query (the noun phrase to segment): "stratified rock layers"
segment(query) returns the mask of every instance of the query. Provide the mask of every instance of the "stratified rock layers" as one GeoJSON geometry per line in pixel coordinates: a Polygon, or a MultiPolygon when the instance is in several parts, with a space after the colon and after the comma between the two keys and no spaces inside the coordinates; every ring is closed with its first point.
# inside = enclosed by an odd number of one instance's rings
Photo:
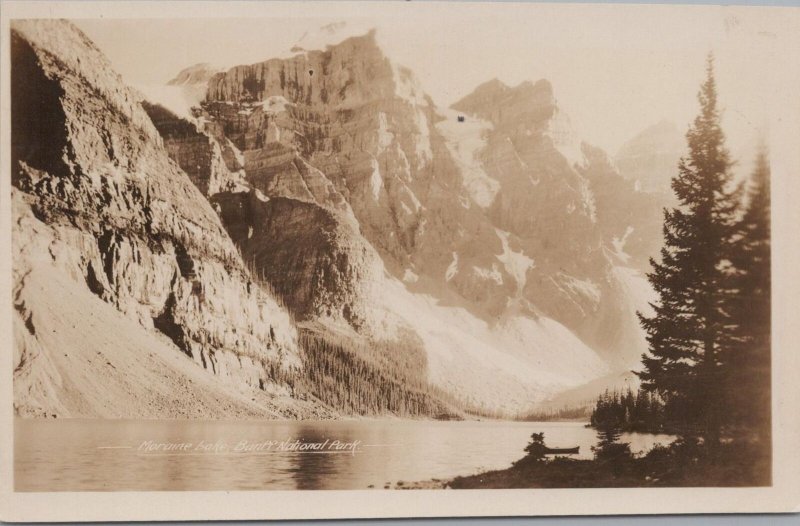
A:
{"type": "MultiPolygon", "coordinates": [[[[547,80],[510,87],[496,80],[485,83],[448,110],[437,109],[409,70],[391,63],[370,33],[325,48],[215,73],[203,64],[186,70],[172,83],[206,93],[202,106],[180,117],[127,89],[99,51],[77,29],[64,22],[18,22],[13,31],[12,115],[17,349],[15,381],[19,413],[93,416],[120,411],[63,394],[81,376],[69,368],[94,355],[70,351],[56,361],[36,319],[61,324],[41,293],[48,283],[123,334],[134,335],[136,326],[158,352],[142,357],[148,371],[167,363],[169,389],[192,393],[165,352],[178,349],[239,393],[231,398],[212,386],[204,389],[200,407],[183,398],[178,414],[199,412],[260,414],[247,397],[270,415],[324,414],[291,403],[301,359],[292,318],[346,346],[356,341],[366,360],[372,347],[387,354],[369,362],[386,369],[410,356],[412,370],[467,407],[509,414],[635,362],[645,346],[634,312],[645,304],[649,289],[639,273],[655,250],[660,194],[641,192],[635,180],[625,180],[602,151],[578,142],[547,80]]],[[[105,358],[136,375],[129,353],[146,353],[140,344],[105,358]]],[[[155,396],[133,415],[164,415],[163,398],[155,396]]],[[[86,334],[89,342],[109,342],[95,331],[86,334]]],[[[64,340],[74,342],[76,334],[63,325],[64,340]]]]}
{"type": "MultiPolygon", "coordinates": [[[[362,334],[369,328],[385,327],[393,314],[421,335],[428,349],[433,381],[452,386],[441,371],[477,368],[476,354],[489,352],[485,359],[503,361],[504,338],[496,335],[495,350],[476,341],[458,357],[443,353],[441,342],[403,309],[412,302],[405,294],[436,298],[440,308],[465,310],[477,326],[487,325],[489,331],[509,331],[509,320],[529,328],[552,319],[565,326],[616,367],[638,358],[644,345],[628,295],[629,285],[615,268],[625,263],[614,249],[625,236],[628,218],[638,229],[639,217],[616,217],[614,197],[602,191],[602,164],[576,140],[547,80],[510,87],[496,80],[484,84],[448,110],[439,110],[422,91],[410,70],[394,65],[381,51],[372,32],[317,51],[306,51],[293,57],[234,67],[211,77],[200,117],[208,134],[220,141],[229,141],[242,153],[246,182],[268,199],[288,198],[292,201],[275,201],[301,220],[286,229],[298,238],[337,232],[319,243],[314,265],[288,252],[278,257],[267,247],[254,257],[254,246],[269,246],[268,236],[278,236],[282,254],[288,245],[309,248],[255,218],[252,209],[270,209],[252,196],[225,196],[218,201],[227,226],[242,249],[302,319],[315,319],[332,313],[362,334]],[[332,279],[305,291],[296,278],[288,289],[285,277],[302,268],[308,278],[319,272],[332,279]],[[370,250],[358,247],[372,246],[389,275],[382,276],[370,250]],[[382,300],[357,301],[377,289],[382,300]],[[272,234],[258,238],[263,228],[272,228],[272,234]],[[453,364],[460,359],[473,365],[453,364]]],[[[576,363],[577,355],[600,375],[605,371],[578,344],[552,340],[524,343],[525,338],[553,337],[539,328],[517,333],[514,354],[545,374],[559,368],[542,360],[541,348],[563,347],[564,363],[576,363]]],[[[650,211],[650,203],[625,186],[624,206],[650,211]]],[[[530,375],[528,396],[541,396],[541,376],[530,375]]],[[[626,238],[632,250],[649,231],[649,227],[626,238]]],[[[559,371],[564,385],[581,380],[559,371]]],[[[636,264],[651,246],[636,249],[636,264]]],[[[377,331],[370,337],[390,337],[377,331]]],[[[592,376],[585,368],[578,377],[592,376]]]]}
{"type": "MultiPolygon", "coordinates": [[[[105,58],[85,36],[71,24],[61,21],[16,21],[12,29],[12,137],[12,179],[15,191],[14,269],[19,297],[25,297],[25,274],[64,273],[146,330],[159,331],[200,365],[234,385],[285,392],[288,381],[300,365],[295,332],[288,314],[251,277],[213,208],[186,174],[168,157],[159,134],[132,91],[125,87],[105,58]],[[40,243],[33,225],[43,222],[53,234],[52,243],[40,243]],[[23,221],[28,209],[32,219],[23,221]]],[[[18,411],[25,413],[26,368],[32,367],[31,345],[20,345],[15,362],[15,387],[18,411]]],[[[74,408],[60,408],[59,416],[89,416],[74,408]]],[[[34,314],[45,305],[25,305],[34,314]]],[[[14,322],[25,325],[20,316],[14,322]]]]}

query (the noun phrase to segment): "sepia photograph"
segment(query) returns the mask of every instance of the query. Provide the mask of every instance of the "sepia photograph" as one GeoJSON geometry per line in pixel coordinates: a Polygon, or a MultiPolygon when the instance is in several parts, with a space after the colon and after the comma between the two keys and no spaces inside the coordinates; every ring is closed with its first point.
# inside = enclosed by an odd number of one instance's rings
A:
{"type": "MultiPolygon", "coordinates": [[[[514,489],[649,489],[654,501],[670,488],[777,489],[778,439],[797,445],[796,421],[778,418],[776,369],[791,379],[799,370],[780,367],[797,349],[784,333],[794,314],[773,303],[773,242],[772,181],[796,179],[797,167],[783,152],[799,140],[780,131],[797,128],[798,8],[519,4],[347,3],[253,3],[230,11],[212,3],[190,10],[152,4],[138,11],[101,3],[99,12],[64,2],[62,15],[3,16],[3,211],[10,259],[7,339],[10,448],[4,457],[14,495],[145,492],[277,492],[286,495],[332,494],[433,499],[514,489]]],[[[302,517],[303,500],[294,500],[293,513],[271,510],[273,518],[302,517]]],[[[781,411],[797,413],[797,398],[781,397],[781,411]]],[[[388,508],[362,516],[400,516],[388,508]]]]}

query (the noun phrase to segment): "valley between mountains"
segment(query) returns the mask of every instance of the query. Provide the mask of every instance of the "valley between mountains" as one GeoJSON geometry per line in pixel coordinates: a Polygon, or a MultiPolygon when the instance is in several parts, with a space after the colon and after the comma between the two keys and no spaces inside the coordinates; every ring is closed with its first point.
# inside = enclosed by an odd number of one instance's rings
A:
{"type": "Polygon", "coordinates": [[[653,294],[643,274],[661,246],[662,209],[670,204],[669,178],[681,151],[681,134],[670,123],[658,123],[627,143],[615,157],[579,139],[547,79],[512,86],[490,79],[447,109],[437,107],[411,71],[385,55],[375,34],[339,35],[260,62],[219,70],[204,64],[190,66],[158,89],[128,87],[89,38],[68,21],[19,21],[12,23],[12,178],[14,285],[14,404],[17,415],[35,417],[148,418],[322,418],[395,416],[420,418],[521,417],[537,409],[587,404],[603,389],[634,381],[630,373],[647,346],[635,312],[647,312],[653,294]]]}

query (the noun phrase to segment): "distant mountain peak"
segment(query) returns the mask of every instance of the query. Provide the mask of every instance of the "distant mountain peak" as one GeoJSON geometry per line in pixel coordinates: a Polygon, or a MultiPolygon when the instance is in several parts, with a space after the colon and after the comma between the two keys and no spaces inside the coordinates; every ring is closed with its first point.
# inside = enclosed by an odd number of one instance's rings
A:
{"type": "Polygon", "coordinates": [[[180,71],[174,78],[167,82],[167,85],[174,86],[186,86],[206,83],[212,76],[224,68],[213,65],[207,62],[202,62],[187,67],[180,71]]]}
{"type": "Polygon", "coordinates": [[[509,86],[497,78],[496,77],[479,85],[473,90],[472,94],[483,93],[501,93],[509,90],[511,88],[509,86]]]}
{"type": "Polygon", "coordinates": [[[534,83],[529,80],[522,81],[512,90],[524,92],[528,91],[537,94],[546,94],[553,95],[553,88],[551,82],[548,80],[543,78],[538,80],[534,83]]]}
{"type": "Polygon", "coordinates": [[[622,145],[615,157],[615,163],[624,177],[635,182],[641,190],[652,192],[664,192],[669,193],[671,177],[676,173],[678,160],[684,151],[684,138],[674,122],[664,119],[646,128],[622,145]]]}
{"type": "Polygon", "coordinates": [[[464,99],[472,96],[501,95],[505,95],[513,93],[531,93],[542,94],[544,93],[552,95],[553,91],[552,85],[548,79],[538,79],[535,83],[530,80],[525,80],[513,87],[495,77],[494,78],[479,85],[468,95],[464,99]]]}
{"type": "Polygon", "coordinates": [[[455,110],[489,121],[496,125],[513,125],[523,123],[530,125],[547,122],[556,114],[556,102],[551,83],[545,79],[541,79],[534,83],[528,80],[511,87],[495,78],[480,85],[472,92],[451,106],[455,110]]]}
{"type": "Polygon", "coordinates": [[[310,31],[306,31],[294,45],[290,49],[290,53],[299,53],[319,50],[324,51],[331,47],[339,44],[351,38],[361,38],[368,40],[375,41],[376,30],[372,25],[365,22],[355,21],[340,21],[327,24],[322,26],[316,30],[310,31]]]}

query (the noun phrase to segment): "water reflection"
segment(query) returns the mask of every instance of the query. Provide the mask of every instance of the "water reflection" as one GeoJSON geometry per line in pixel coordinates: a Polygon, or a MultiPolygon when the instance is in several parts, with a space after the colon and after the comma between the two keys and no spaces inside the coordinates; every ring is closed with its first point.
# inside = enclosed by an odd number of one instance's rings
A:
{"type": "MultiPolygon", "coordinates": [[[[580,447],[580,458],[592,458],[591,448],[596,442],[596,432],[580,423],[380,421],[294,422],[140,421],[116,420],[38,420],[16,419],[15,424],[15,487],[18,491],[193,490],[324,489],[348,489],[383,488],[387,483],[442,479],[507,467],[524,455],[523,450],[533,432],[544,432],[549,447],[580,447]],[[325,451],[286,451],[275,445],[271,449],[236,451],[237,444],[257,445],[270,442],[276,444],[296,441],[330,445],[325,451]],[[192,449],[178,451],[148,450],[139,447],[148,441],[152,444],[191,443],[192,449]],[[361,441],[356,452],[331,449],[335,440],[340,444],[361,441]]],[[[664,435],[625,434],[621,438],[636,454],[648,450],[656,443],[669,444],[671,437],[664,435]]]]}
{"type": "MultiPolygon", "coordinates": [[[[320,451],[300,452],[293,455],[293,464],[292,473],[298,489],[320,489],[326,487],[326,481],[334,477],[338,472],[342,470],[341,463],[348,460],[341,457],[348,452],[343,453],[338,450],[325,449],[320,451]]],[[[297,434],[306,442],[326,444],[335,440],[346,441],[351,441],[353,436],[352,429],[346,428],[340,430],[338,436],[334,436],[327,426],[300,424],[297,434]]]]}

